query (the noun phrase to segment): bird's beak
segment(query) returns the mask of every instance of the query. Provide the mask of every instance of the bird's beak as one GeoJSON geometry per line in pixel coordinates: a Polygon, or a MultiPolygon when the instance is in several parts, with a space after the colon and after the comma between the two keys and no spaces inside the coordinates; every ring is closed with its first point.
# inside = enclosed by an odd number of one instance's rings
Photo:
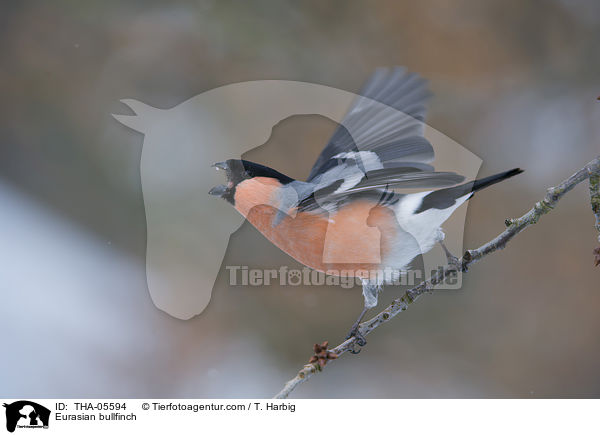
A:
{"type": "Polygon", "coordinates": [[[220,162],[212,164],[214,165],[211,166],[214,167],[218,170],[227,170],[228,168],[228,166],[226,162],[220,162]]]}
{"type": "Polygon", "coordinates": [[[213,187],[208,193],[211,195],[222,197],[227,191],[227,186],[223,185],[220,185],[213,187]]]}
{"type": "MultiPolygon", "coordinates": [[[[215,196],[221,197],[228,191],[228,187],[225,185],[220,185],[213,187],[208,193],[215,196]]],[[[215,168],[218,170],[222,170],[226,171],[226,175],[229,182],[229,167],[227,163],[228,162],[219,162],[214,164],[211,166],[215,168]]]]}

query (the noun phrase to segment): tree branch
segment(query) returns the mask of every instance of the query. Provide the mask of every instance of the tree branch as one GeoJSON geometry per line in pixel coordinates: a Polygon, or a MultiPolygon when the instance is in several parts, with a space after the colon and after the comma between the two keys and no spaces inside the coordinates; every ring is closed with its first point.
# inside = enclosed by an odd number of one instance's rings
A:
{"type": "Polygon", "coordinates": [[[589,183],[590,197],[592,210],[596,219],[595,226],[599,233],[598,239],[600,243],[600,175],[591,171],[589,173],[589,183]]]}
{"type": "MultiPolygon", "coordinates": [[[[512,238],[531,225],[537,223],[541,216],[551,211],[559,200],[567,193],[584,180],[589,179],[590,185],[590,199],[593,212],[596,220],[595,226],[600,234],[600,155],[557,186],[549,188],[544,198],[525,214],[518,218],[505,220],[506,230],[492,240],[476,249],[466,251],[455,267],[447,267],[432,274],[431,278],[408,290],[399,298],[395,299],[388,307],[371,319],[360,324],[360,333],[365,337],[381,325],[389,321],[399,313],[407,309],[409,305],[423,294],[433,292],[435,286],[443,282],[449,277],[457,273],[457,268],[466,271],[468,266],[477,262],[486,256],[498,250],[503,249],[512,238]]],[[[294,378],[287,382],[282,390],[274,398],[286,398],[300,384],[306,381],[314,374],[324,369],[327,365],[317,362],[313,362],[305,365],[294,378]]],[[[355,348],[356,340],[353,336],[329,351],[339,356],[355,348]]],[[[600,251],[596,255],[600,256],[600,251]]]]}

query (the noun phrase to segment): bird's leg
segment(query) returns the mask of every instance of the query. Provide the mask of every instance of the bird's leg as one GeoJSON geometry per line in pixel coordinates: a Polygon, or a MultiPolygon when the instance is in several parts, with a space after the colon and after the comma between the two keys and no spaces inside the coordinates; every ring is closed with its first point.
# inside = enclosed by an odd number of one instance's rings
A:
{"type": "MultiPolygon", "coordinates": [[[[363,346],[367,344],[365,337],[360,331],[360,323],[368,310],[376,306],[378,298],[378,294],[381,289],[380,285],[372,283],[365,279],[362,280],[364,301],[364,307],[355,323],[353,325],[346,339],[353,337],[356,339],[356,344],[363,346]]],[[[353,349],[349,352],[356,354],[360,352],[360,349],[357,351],[353,349]]]]}
{"type": "Polygon", "coordinates": [[[458,263],[458,258],[451,253],[442,240],[437,241],[443,250],[446,256],[448,264],[457,267],[458,263]]]}
{"type": "Polygon", "coordinates": [[[445,254],[447,259],[448,265],[457,271],[467,272],[467,268],[460,263],[459,259],[450,252],[443,241],[445,237],[444,233],[440,230],[439,232],[440,234],[437,239],[438,244],[439,243],[445,254]]]}
{"type": "MultiPolygon", "coordinates": [[[[360,332],[359,325],[368,310],[367,306],[364,306],[358,318],[351,328],[350,331],[346,337],[346,339],[350,339],[351,337],[355,337],[356,343],[360,346],[366,345],[366,340],[360,332]]],[[[354,354],[358,354],[361,350],[355,350],[353,349],[349,351],[354,354]]]]}

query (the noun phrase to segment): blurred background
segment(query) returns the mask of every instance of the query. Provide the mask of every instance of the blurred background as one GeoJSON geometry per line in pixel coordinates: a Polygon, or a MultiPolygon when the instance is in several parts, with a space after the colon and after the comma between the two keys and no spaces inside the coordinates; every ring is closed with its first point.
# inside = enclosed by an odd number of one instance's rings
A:
{"type": "MultiPolygon", "coordinates": [[[[145,271],[146,227],[139,169],[143,137],[113,120],[110,113],[130,113],[118,100],[131,97],[167,109],[216,86],[250,80],[279,79],[312,82],[356,92],[377,66],[403,65],[428,78],[434,94],[427,122],[483,159],[481,176],[520,166],[526,173],[476,196],[469,206],[464,245],[468,248],[479,246],[504,229],[504,218],[520,216],[542,197],[548,187],[561,181],[600,153],[599,73],[600,3],[591,0],[430,2],[264,1],[3,2],[0,8],[0,195],[1,211],[0,322],[4,343],[0,365],[0,397],[182,397],[271,397],[309,359],[313,342],[340,342],[363,304],[360,291],[329,287],[229,287],[226,265],[247,262],[249,245],[256,264],[302,268],[246,224],[233,235],[208,308],[190,321],[178,320],[155,308],[147,291],[145,271]]],[[[555,211],[518,237],[505,249],[473,267],[463,280],[463,289],[423,297],[409,310],[373,333],[360,356],[343,358],[296,390],[294,398],[455,398],[600,397],[600,302],[599,269],[593,267],[592,251],[597,242],[585,183],[564,198],[555,211]]],[[[296,177],[304,177],[336,125],[321,117],[296,117],[279,124],[268,144],[245,155],[296,177]]],[[[387,303],[400,292],[387,290],[380,302],[387,303]]]]}

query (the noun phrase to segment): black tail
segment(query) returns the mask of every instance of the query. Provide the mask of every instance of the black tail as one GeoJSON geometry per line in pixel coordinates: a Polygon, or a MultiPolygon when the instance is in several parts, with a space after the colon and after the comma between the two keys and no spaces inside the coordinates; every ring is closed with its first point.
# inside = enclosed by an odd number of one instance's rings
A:
{"type": "Polygon", "coordinates": [[[420,213],[426,210],[433,208],[442,210],[450,207],[455,204],[455,200],[471,192],[475,192],[523,172],[519,167],[511,170],[453,187],[435,191],[429,194],[424,197],[422,203],[415,213],[420,213]]]}
{"type": "MultiPolygon", "coordinates": [[[[517,168],[501,173],[473,181],[471,191],[475,192],[497,183],[506,179],[524,172],[521,168],[517,168]]],[[[466,184],[471,184],[470,182],[466,184]]]]}

